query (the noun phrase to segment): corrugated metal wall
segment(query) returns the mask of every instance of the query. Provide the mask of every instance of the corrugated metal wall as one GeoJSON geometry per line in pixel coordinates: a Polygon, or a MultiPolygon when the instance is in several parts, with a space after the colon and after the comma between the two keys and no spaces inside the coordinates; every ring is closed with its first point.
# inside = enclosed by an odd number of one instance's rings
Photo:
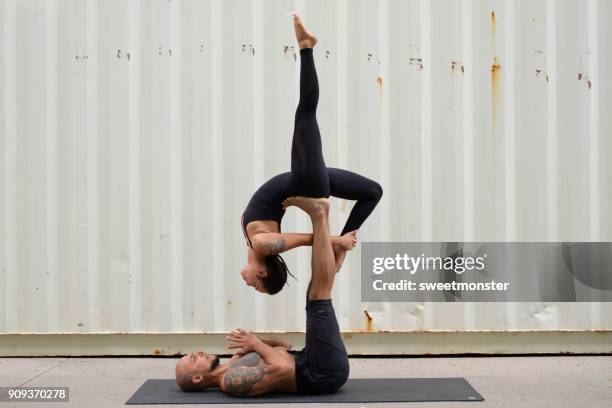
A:
{"type": "MultiPolygon", "coordinates": [[[[612,241],[612,79],[612,53],[608,41],[612,36],[612,2],[605,0],[541,1],[427,0],[366,1],[178,0],[4,0],[0,1],[0,132],[0,332],[216,332],[240,326],[260,331],[299,331],[304,329],[304,294],[309,275],[309,249],[294,251],[285,258],[300,279],[275,297],[263,296],[246,287],[238,275],[247,255],[238,220],[251,194],[266,179],[289,168],[289,153],[298,86],[299,65],[290,12],[297,9],[320,41],[315,53],[321,88],[318,116],[328,165],[348,168],[380,181],[386,193],[360,235],[366,241],[612,241]]],[[[612,328],[612,305],[603,303],[532,304],[528,303],[470,304],[360,304],[359,249],[351,253],[334,289],[337,312],[342,331],[381,330],[583,330],[612,328]]],[[[290,209],[283,224],[284,231],[309,231],[307,218],[290,209]]],[[[331,216],[333,231],[339,232],[351,205],[335,199],[331,216]]]]}

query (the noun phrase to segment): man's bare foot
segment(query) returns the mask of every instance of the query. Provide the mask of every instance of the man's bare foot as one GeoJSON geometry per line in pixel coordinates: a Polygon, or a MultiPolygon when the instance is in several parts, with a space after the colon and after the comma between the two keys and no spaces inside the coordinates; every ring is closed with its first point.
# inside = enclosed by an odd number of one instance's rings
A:
{"type": "Polygon", "coordinates": [[[283,201],[283,208],[285,209],[291,206],[295,206],[301,209],[307,213],[312,217],[318,215],[327,215],[329,210],[330,203],[328,198],[315,198],[299,196],[293,196],[295,197],[290,197],[283,201]]]}
{"type": "Polygon", "coordinates": [[[352,250],[356,246],[357,242],[357,234],[358,230],[354,230],[336,238],[333,242],[335,250],[337,246],[338,248],[347,251],[352,250]]]}
{"type": "Polygon", "coordinates": [[[313,34],[305,29],[303,22],[301,18],[298,14],[294,13],[294,25],[296,37],[300,49],[309,48],[313,48],[317,44],[318,40],[313,34]]]}

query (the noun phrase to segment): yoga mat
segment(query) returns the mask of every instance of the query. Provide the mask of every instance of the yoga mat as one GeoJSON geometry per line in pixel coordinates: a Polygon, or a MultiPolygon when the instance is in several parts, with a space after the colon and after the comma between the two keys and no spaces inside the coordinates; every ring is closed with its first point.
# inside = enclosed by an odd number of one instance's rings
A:
{"type": "Polygon", "coordinates": [[[350,379],[337,393],[326,395],[275,394],[268,394],[256,397],[234,397],[224,393],[217,389],[209,389],[199,392],[184,392],[179,389],[174,379],[148,379],[125,404],[215,404],[282,403],[346,403],[369,402],[404,402],[427,401],[482,401],[483,397],[463,378],[373,378],[371,379],[350,379]]]}

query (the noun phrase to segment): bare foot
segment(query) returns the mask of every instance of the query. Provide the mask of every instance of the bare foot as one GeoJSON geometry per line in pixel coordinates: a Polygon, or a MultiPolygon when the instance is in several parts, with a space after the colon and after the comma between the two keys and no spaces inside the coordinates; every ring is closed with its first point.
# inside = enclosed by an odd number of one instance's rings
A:
{"type": "Polygon", "coordinates": [[[298,14],[294,13],[294,25],[296,37],[300,49],[309,48],[313,48],[317,44],[318,40],[313,34],[305,29],[303,22],[301,18],[298,14]]]}
{"type": "Polygon", "coordinates": [[[351,250],[356,246],[357,242],[357,234],[358,230],[354,230],[343,235],[337,238],[334,246],[346,251],[351,250]]]}
{"type": "Polygon", "coordinates": [[[283,201],[283,208],[285,209],[291,206],[295,206],[301,209],[310,215],[311,217],[317,215],[326,215],[328,212],[330,204],[328,198],[315,198],[299,196],[293,196],[295,197],[290,197],[283,201]]]}

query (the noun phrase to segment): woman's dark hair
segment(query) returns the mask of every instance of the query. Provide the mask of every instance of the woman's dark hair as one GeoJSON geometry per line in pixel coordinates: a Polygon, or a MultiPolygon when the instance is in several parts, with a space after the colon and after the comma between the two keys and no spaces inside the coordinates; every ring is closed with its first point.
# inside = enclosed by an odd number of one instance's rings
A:
{"type": "Polygon", "coordinates": [[[267,271],[267,276],[262,279],[262,283],[268,294],[272,295],[278,293],[283,288],[287,281],[287,276],[288,274],[295,278],[288,269],[286,263],[279,254],[273,255],[265,256],[264,261],[267,271]]]}

